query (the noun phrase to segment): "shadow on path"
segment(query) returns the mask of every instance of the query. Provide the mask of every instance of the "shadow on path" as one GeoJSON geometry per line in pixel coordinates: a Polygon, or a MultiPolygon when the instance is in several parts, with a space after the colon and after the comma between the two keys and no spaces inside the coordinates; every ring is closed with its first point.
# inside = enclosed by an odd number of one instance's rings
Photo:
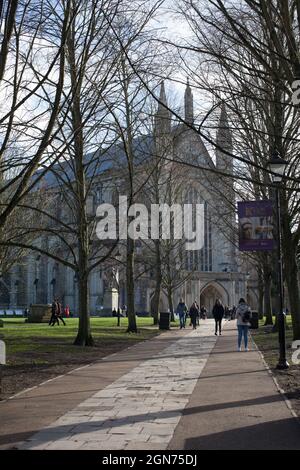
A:
{"type": "Polygon", "coordinates": [[[247,426],[223,432],[186,439],[184,447],[185,450],[274,450],[300,450],[300,431],[296,429],[297,424],[296,419],[292,418],[281,420],[263,423],[251,426],[247,426]],[[291,427],[295,427],[295,433],[291,433],[291,427]]]}
{"type": "MultiPolygon", "coordinates": [[[[108,429],[130,424],[142,422],[149,422],[156,419],[163,419],[175,417],[182,415],[184,416],[214,411],[226,409],[232,409],[278,402],[283,400],[279,394],[259,398],[242,401],[236,401],[211,405],[200,406],[176,410],[176,409],[152,413],[148,413],[120,418],[100,420],[98,421],[88,421],[72,424],[56,426],[49,428],[44,428],[45,436],[44,442],[50,441],[49,434],[53,434],[53,439],[57,439],[60,434],[67,434],[85,433],[94,432],[98,429],[108,429]]],[[[0,445],[11,444],[28,439],[36,433],[41,431],[37,429],[27,433],[16,433],[3,436],[0,436],[0,445]]],[[[38,437],[40,443],[44,438],[41,432],[38,437]]],[[[79,410],[84,414],[84,406],[79,410]]],[[[88,407],[87,415],[92,408],[88,407]]]]}

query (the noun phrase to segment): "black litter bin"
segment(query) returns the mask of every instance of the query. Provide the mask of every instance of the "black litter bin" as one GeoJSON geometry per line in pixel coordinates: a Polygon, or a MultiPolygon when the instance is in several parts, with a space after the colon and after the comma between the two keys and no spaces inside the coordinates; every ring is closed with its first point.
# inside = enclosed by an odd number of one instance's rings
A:
{"type": "Polygon", "coordinates": [[[170,328],[170,313],[168,312],[160,312],[159,327],[159,329],[164,330],[169,330],[170,328]]]}
{"type": "Polygon", "coordinates": [[[252,311],[252,317],[250,321],[250,325],[251,323],[250,329],[258,329],[259,327],[259,316],[258,311],[252,311]]]}

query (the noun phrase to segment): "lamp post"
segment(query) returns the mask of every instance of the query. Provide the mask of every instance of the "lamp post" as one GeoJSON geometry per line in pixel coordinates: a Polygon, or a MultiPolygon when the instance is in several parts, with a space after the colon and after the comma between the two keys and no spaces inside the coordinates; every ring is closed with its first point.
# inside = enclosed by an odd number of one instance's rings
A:
{"type": "Polygon", "coordinates": [[[275,151],[268,163],[269,169],[272,173],[271,177],[276,187],[276,195],[277,237],[277,252],[278,272],[279,306],[278,318],[279,338],[279,344],[280,352],[279,361],[277,365],[277,369],[284,370],[289,368],[289,365],[286,359],[286,348],[285,325],[285,315],[283,309],[284,308],[283,301],[284,292],[283,291],[283,279],[282,256],[281,218],[280,195],[281,184],[287,163],[279,154],[278,151],[275,151]]]}

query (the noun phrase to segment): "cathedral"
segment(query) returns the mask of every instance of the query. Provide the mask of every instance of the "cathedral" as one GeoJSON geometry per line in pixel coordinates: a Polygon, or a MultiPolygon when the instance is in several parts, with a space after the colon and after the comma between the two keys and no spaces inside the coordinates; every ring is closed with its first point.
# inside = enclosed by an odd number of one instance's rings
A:
{"type": "MultiPolygon", "coordinates": [[[[177,267],[177,277],[168,293],[167,286],[162,286],[160,311],[170,310],[170,295],[175,308],[179,299],[183,298],[189,307],[195,299],[200,306],[205,306],[209,315],[217,298],[230,307],[237,304],[240,297],[245,297],[255,310],[258,303],[256,285],[249,283],[249,274],[241,262],[236,245],[237,234],[235,208],[234,179],[225,175],[233,175],[233,162],[230,156],[232,149],[232,140],[228,122],[225,104],[221,106],[217,128],[215,152],[213,159],[208,151],[201,134],[193,129],[194,117],[193,95],[188,82],[184,96],[184,116],[173,124],[168,105],[164,84],[161,83],[158,108],[156,113],[154,135],[146,138],[148,148],[155,148],[155,153],[165,160],[165,173],[178,174],[180,200],[190,204],[204,204],[203,245],[200,250],[186,251],[174,263],[177,267]]],[[[59,297],[63,305],[68,306],[74,315],[78,314],[78,297],[77,280],[71,268],[41,254],[31,252],[20,263],[15,265],[1,282],[0,301],[0,309],[26,309],[32,304],[44,304],[51,303],[54,297],[59,297]]],[[[99,266],[91,272],[89,280],[89,303],[91,315],[111,315],[112,310],[126,305],[126,291],[125,272],[117,265],[105,264],[99,266]]],[[[135,302],[137,315],[149,315],[151,308],[151,301],[155,287],[155,269],[141,269],[142,260],[146,258],[147,246],[136,242],[136,257],[141,274],[135,278],[135,302]]],[[[108,164],[94,178],[90,196],[87,200],[87,211],[95,214],[97,205],[104,202],[114,204],[116,170],[108,164]]],[[[53,183],[50,175],[46,182],[49,189],[53,183]]]]}

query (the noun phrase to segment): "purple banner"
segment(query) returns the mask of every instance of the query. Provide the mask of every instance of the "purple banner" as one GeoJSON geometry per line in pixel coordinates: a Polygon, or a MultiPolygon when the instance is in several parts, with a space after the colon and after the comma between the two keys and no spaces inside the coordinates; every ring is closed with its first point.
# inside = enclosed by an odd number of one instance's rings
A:
{"type": "Polygon", "coordinates": [[[274,220],[273,201],[248,201],[246,202],[238,202],[239,234],[239,251],[267,251],[275,249],[274,230],[274,220]]]}

